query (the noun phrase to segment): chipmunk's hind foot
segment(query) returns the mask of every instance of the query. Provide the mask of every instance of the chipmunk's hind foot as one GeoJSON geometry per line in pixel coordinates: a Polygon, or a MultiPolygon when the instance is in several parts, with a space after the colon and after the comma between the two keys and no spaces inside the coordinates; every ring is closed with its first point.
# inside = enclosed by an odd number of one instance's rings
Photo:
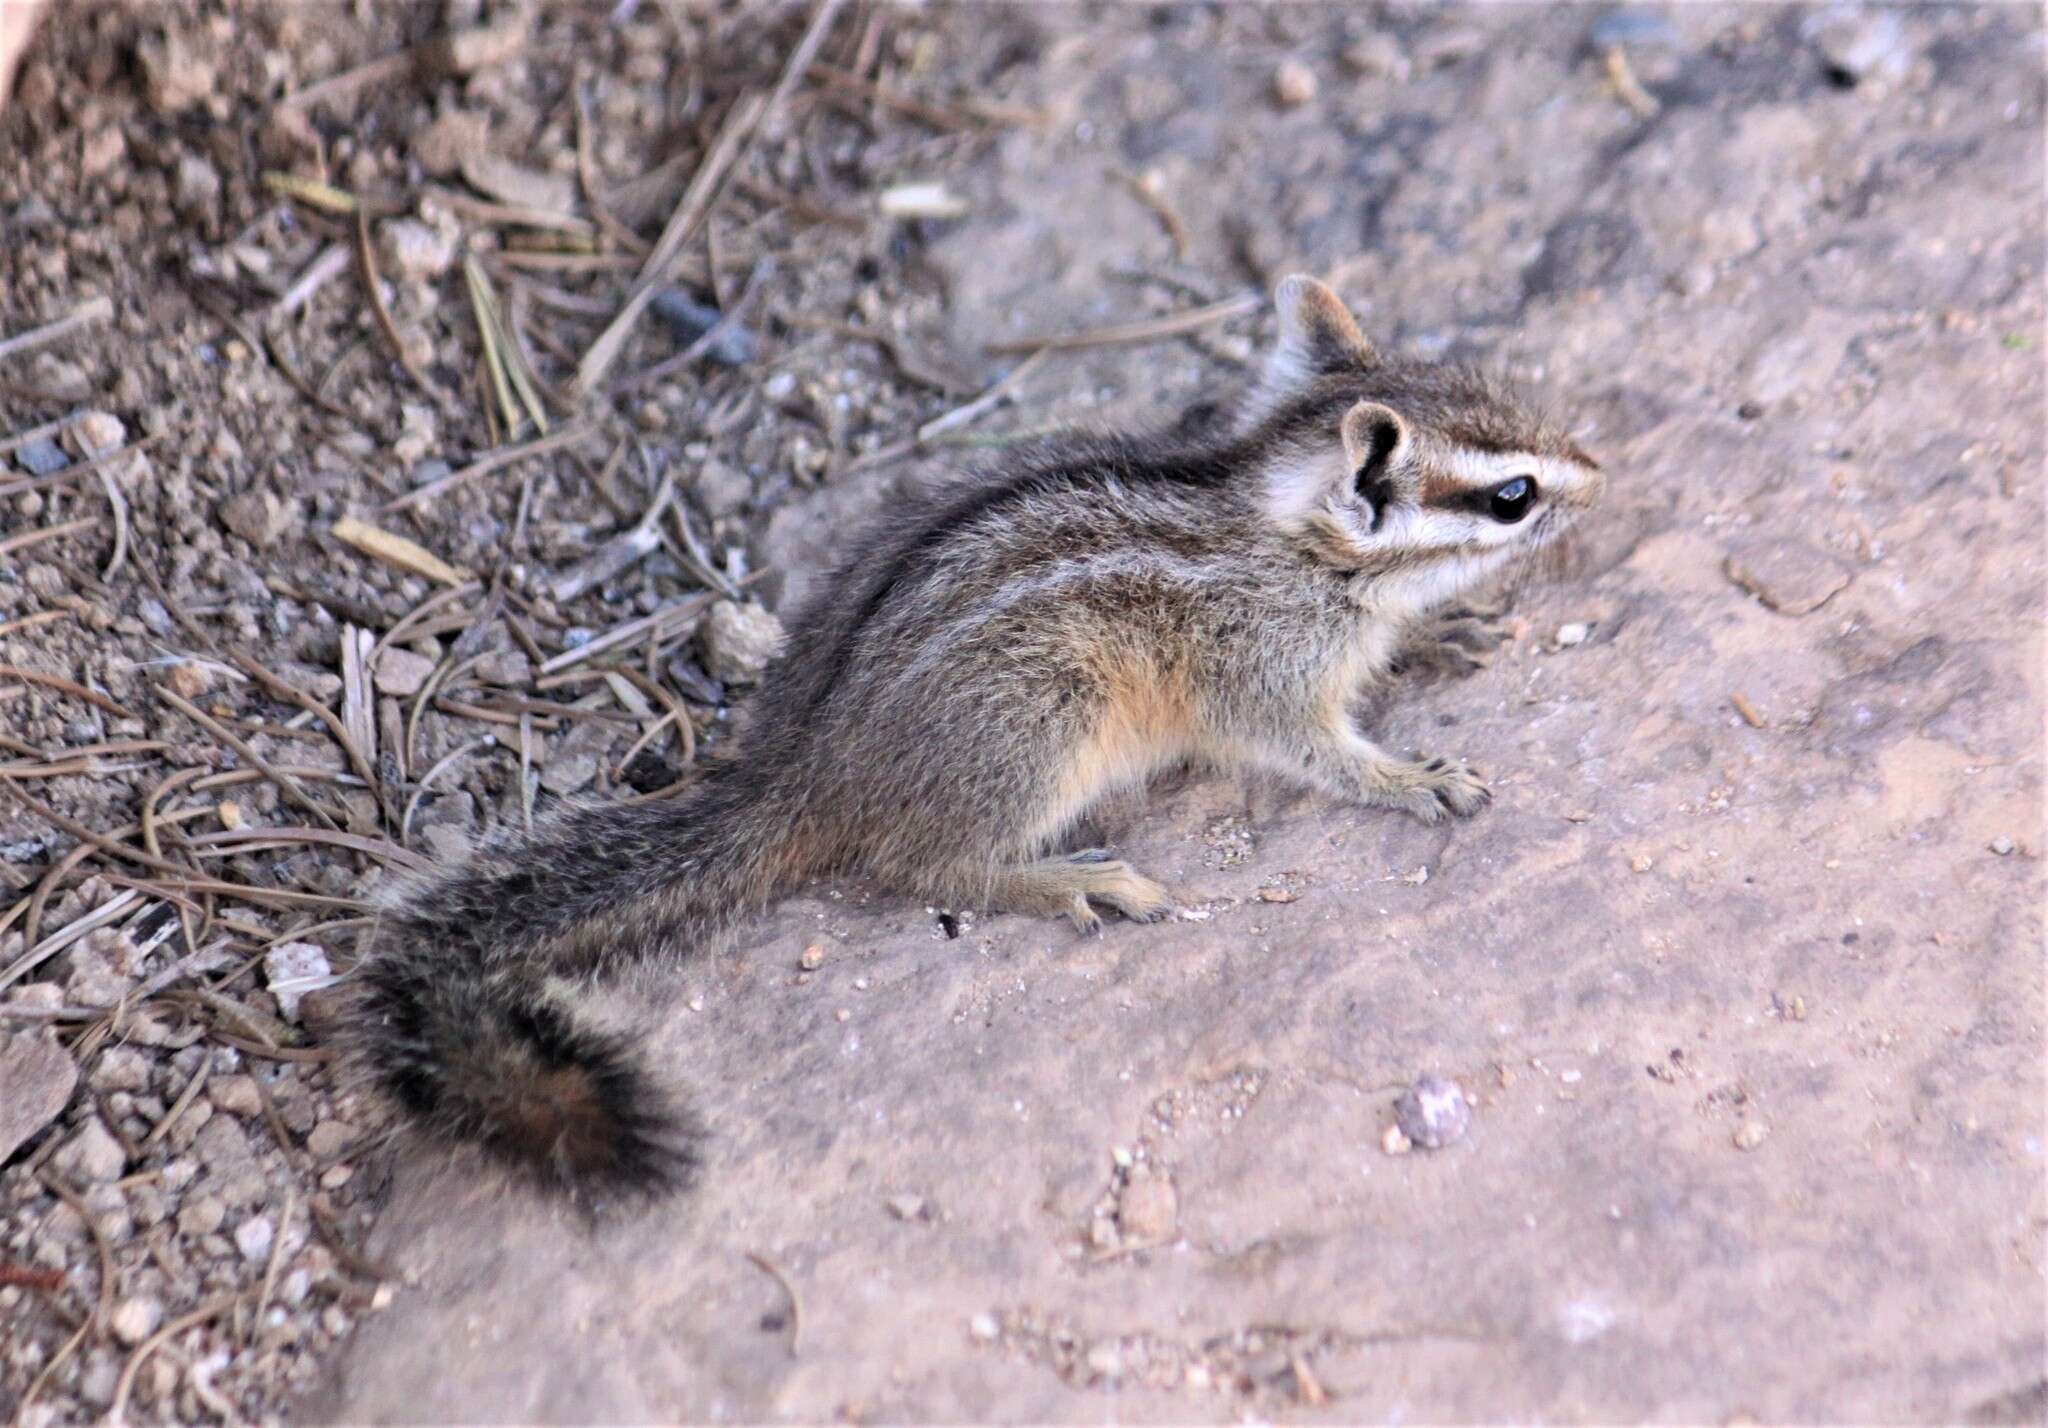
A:
{"type": "Polygon", "coordinates": [[[992,890],[991,903],[1004,910],[1035,915],[1068,917],[1082,934],[1100,933],[1102,920],[1092,904],[1101,903],[1133,921],[1150,922],[1163,918],[1173,905],[1168,890],[1102,849],[1085,849],[1061,857],[1042,859],[1010,870],[992,890]]]}
{"type": "Polygon", "coordinates": [[[1452,677],[1469,675],[1489,666],[1499,647],[1511,637],[1505,627],[1505,606],[1465,605],[1452,607],[1435,616],[1418,628],[1394,658],[1393,671],[1397,674],[1424,673],[1452,677]]]}
{"type": "Polygon", "coordinates": [[[1388,759],[1372,768],[1365,794],[1367,802],[1404,811],[1426,823],[1436,824],[1448,817],[1469,817],[1491,801],[1491,792],[1476,772],[1459,762],[1440,757],[1411,760],[1388,759]]]}

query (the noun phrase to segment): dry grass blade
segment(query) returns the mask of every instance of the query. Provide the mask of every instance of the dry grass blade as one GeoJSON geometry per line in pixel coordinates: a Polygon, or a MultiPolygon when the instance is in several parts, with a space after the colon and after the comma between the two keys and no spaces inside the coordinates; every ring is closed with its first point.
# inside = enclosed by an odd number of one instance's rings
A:
{"type": "Polygon", "coordinates": [[[712,595],[705,594],[688,598],[651,614],[624,623],[576,648],[562,652],[543,663],[537,673],[546,675],[570,668],[612,648],[653,633],[659,638],[670,637],[700,618],[712,601],[712,595]]]}
{"type": "Polygon", "coordinates": [[[135,719],[135,715],[123,706],[109,698],[74,681],[62,677],[24,669],[10,665],[0,665],[0,677],[16,679],[54,689],[92,704],[122,719],[135,719]]]}
{"type": "Polygon", "coordinates": [[[808,75],[831,90],[864,98],[941,130],[975,130],[1005,127],[1030,127],[1045,124],[1049,118],[1043,111],[1005,106],[969,99],[946,105],[907,96],[846,71],[820,64],[809,65],[808,75]]]}
{"type": "MultiPolygon", "coordinates": [[[[464,273],[479,314],[479,323],[488,322],[490,329],[490,345],[486,351],[494,352],[503,372],[537,431],[544,436],[549,432],[549,421],[537,387],[537,381],[524,352],[507,322],[505,313],[489,280],[473,256],[465,254],[464,273]]],[[[517,411],[508,413],[508,430],[517,418],[517,411]]]]}
{"type": "Polygon", "coordinates": [[[736,162],[769,106],[762,96],[752,93],[739,99],[728,113],[717,139],[680,199],[653,251],[647,257],[624,306],[587,351],[577,373],[577,388],[586,394],[598,390],[636,322],[661,286],[685,244],[708,213],[727,173],[736,162]]]}
{"type": "MultiPolygon", "coordinates": [[[[446,769],[480,748],[497,745],[496,735],[485,734],[453,750],[425,772],[409,799],[401,817],[399,832],[401,843],[409,843],[411,822],[420,801],[428,791],[435,778],[446,769]]],[[[431,866],[431,862],[407,851],[406,855],[417,869],[423,870],[431,866]]]]}
{"type": "Polygon", "coordinates": [[[632,252],[645,253],[649,247],[639,236],[613,216],[604,202],[597,176],[597,163],[591,137],[592,121],[585,75],[579,71],[572,82],[576,121],[575,133],[578,176],[584,199],[599,227],[614,242],[632,252]]]}
{"type": "Polygon", "coordinates": [[[503,447],[458,470],[385,503],[382,509],[388,512],[407,508],[433,498],[455,487],[490,474],[516,462],[560,450],[583,438],[594,429],[588,424],[579,424],[561,428],[549,435],[520,445],[503,447]]]}
{"type": "Polygon", "coordinates": [[[368,654],[375,645],[374,634],[352,625],[344,625],[342,639],[343,704],[342,708],[343,742],[358,773],[376,794],[388,820],[392,811],[382,783],[375,771],[375,762],[378,750],[376,724],[373,716],[374,696],[368,654]]]}
{"type": "Polygon", "coordinates": [[[460,586],[474,579],[470,572],[448,564],[416,542],[369,524],[354,517],[343,517],[331,527],[332,534],[350,546],[387,564],[450,586],[460,586]]]}
{"type": "Polygon", "coordinates": [[[162,438],[166,433],[152,433],[122,447],[100,453],[47,476],[24,478],[15,481],[0,483],[0,498],[77,480],[148,446],[162,438]]]}
{"type": "Polygon", "coordinates": [[[1643,88],[1634,73],[1622,45],[1609,45],[1602,55],[1603,72],[1618,99],[1639,117],[1646,119],[1654,117],[1660,112],[1661,104],[1643,88]]]}
{"type": "Polygon", "coordinates": [[[214,1298],[188,1313],[171,1320],[142,1342],[130,1357],[118,1379],[107,1422],[118,1424],[126,1422],[125,1410],[137,1376],[148,1357],[169,1340],[188,1329],[218,1317],[240,1302],[245,1291],[238,1291],[214,1298]]]}
{"type": "Polygon", "coordinates": [[[103,582],[111,582],[125,562],[129,541],[129,511],[127,502],[110,468],[103,465],[95,468],[95,472],[113,513],[115,524],[115,546],[100,577],[103,582]]]}
{"type": "Polygon", "coordinates": [[[92,1323],[104,1329],[109,1320],[117,1291],[118,1279],[115,1258],[105,1232],[96,1216],[78,1192],[48,1173],[38,1171],[37,1179],[71,1209],[86,1226],[94,1241],[100,1269],[100,1279],[92,1323]]]}
{"type": "Polygon", "coordinates": [[[339,825],[324,807],[311,798],[292,777],[273,766],[254,751],[252,747],[219,722],[167,688],[159,686],[156,692],[161,699],[189,719],[207,729],[276,785],[288,800],[317,819],[329,829],[338,829],[339,825]]]}
{"type": "Polygon", "coordinates": [[[407,49],[377,59],[308,86],[285,96],[278,101],[277,108],[287,110],[306,108],[323,101],[349,94],[362,87],[398,77],[409,71],[415,62],[415,50],[407,49]]]}
{"type": "Polygon", "coordinates": [[[1186,263],[1191,240],[1187,226],[1166,198],[1162,181],[1155,170],[1140,175],[1119,169],[1112,169],[1119,180],[1127,186],[1137,200],[1144,205],[1158,218],[1172,245],[1176,263],[1186,263]]]}
{"type": "Polygon", "coordinates": [[[261,887],[210,879],[184,877],[166,880],[140,880],[107,873],[107,881],[166,897],[176,894],[213,894],[262,906],[334,908],[355,912],[371,911],[373,905],[360,899],[311,893],[289,889],[261,887]]]}
{"type": "Polygon", "coordinates": [[[0,439],[0,456],[6,456],[31,443],[53,439],[78,422],[86,413],[81,409],[67,415],[0,439]]]}
{"type": "Polygon", "coordinates": [[[140,892],[130,891],[116,896],[91,913],[81,917],[32,947],[0,975],[0,990],[12,984],[41,964],[90,932],[118,920],[127,913],[140,898],[140,892]]]}
{"type": "Polygon", "coordinates": [[[989,345],[986,350],[996,354],[1013,354],[1038,350],[1063,351],[1108,346],[1146,343],[1184,335],[1261,309],[1265,299],[1255,294],[1247,294],[1159,318],[1109,326],[1068,335],[1013,340],[989,345]]]}
{"type": "Polygon", "coordinates": [[[466,290],[471,303],[473,318],[477,327],[488,389],[495,398],[504,433],[508,437],[517,437],[521,423],[520,409],[509,377],[506,351],[507,343],[493,302],[486,293],[480,269],[473,256],[465,254],[463,266],[466,290]]]}
{"type": "Polygon", "coordinates": [[[16,1407],[16,1422],[26,1422],[26,1411],[61,1365],[73,1355],[93,1327],[93,1320],[89,1315],[52,1356],[25,1391],[16,1407]]]}
{"type": "Polygon", "coordinates": [[[321,211],[341,216],[353,215],[359,211],[359,203],[354,195],[333,185],[281,171],[266,171],[261,180],[271,191],[321,211]]]}
{"type": "MultiPolygon", "coordinates": [[[[267,315],[271,320],[292,315],[309,303],[316,294],[342,272],[349,264],[349,250],[339,242],[328,245],[307,267],[303,273],[277,300],[267,315]]],[[[266,349],[274,361],[281,361],[274,345],[270,344],[266,333],[266,349]]]]}
{"type": "MultiPolygon", "coordinates": [[[[295,1182],[288,1181],[283,1205],[249,1325],[249,1342],[253,1344],[255,1334],[260,1327],[274,1289],[282,1261],[292,1218],[297,1208],[298,1188],[295,1182]]],[[[266,1099],[264,1103],[275,1117],[275,1111],[266,1099]]],[[[287,1145],[281,1144],[280,1150],[288,1149],[287,1145]]],[[[260,1077],[254,1083],[261,1086],[260,1077]]]]}
{"type": "Polygon", "coordinates": [[[211,1058],[201,1061],[176,1100],[165,1114],[147,1134],[140,1148],[147,1150],[166,1136],[177,1122],[196,1100],[212,1072],[211,1058]]]}
{"type": "Polygon", "coordinates": [[[786,1351],[792,1360],[798,1357],[802,1318],[801,1300],[793,1284],[784,1272],[771,1260],[759,1252],[745,1251],[746,1258],[776,1282],[789,1300],[789,1332],[786,1351]]]}
{"type": "Polygon", "coordinates": [[[0,341],[0,360],[61,339],[79,330],[112,319],[115,310],[112,299],[102,296],[90,300],[60,319],[0,341]]]}
{"type": "Polygon", "coordinates": [[[525,228],[572,235],[587,240],[595,237],[599,229],[593,222],[570,215],[528,205],[480,199],[457,190],[436,188],[433,195],[474,221],[487,225],[525,228]]]}
{"type": "Polygon", "coordinates": [[[626,395],[688,366],[724,338],[727,332],[741,322],[754,300],[763,279],[775,269],[773,257],[764,257],[755,264],[738,299],[722,311],[717,320],[682,351],[615,385],[607,393],[614,398],[626,395]]]}
{"type": "Polygon", "coordinates": [[[5,555],[29,548],[38,544],[90,529],[98,523],[94,517],[83,517],[53,526],[25,532],[0,540],[0,555],[5,555]]]}
{"type": "MultiPolygon", "coordinates": [[[[370,760],[374,755],[374,741],[366,751],[354,738],[355,732],[344,717],[338,717],[323,704],[276,675],[249,656],[236,652],[230,656],[236,665],[261,683],[275,695],[299,706],[322,720],[343,749],[356,773],[373,790],[377,782],[370,760]]],[[[355,627],[345,627],[344,645],[346,649],[347,632],[355,627]]]]}
{"type": "Polygon", "coordinates": [[[1047,352],[1039,351],[1033,353],[1004,377],[976,398],[925,423],[909,438],[877,449],[849,463],[846,469],[847,474],[887,464],[919,452],[948,433],[968,425],[1011,398],[1016,391],[1046,360],[1047,352]]]}
{"type": "Polygon", "coordinates": [[[356,216],[356,251],[364,286],[377,325],[402,369],[415,384],[434,398],[444,411],[451,405],[447,397],[414,362],[399,334],[382,292],[381,275],[377,266],[367,215],[359,210],[356,216]]]}
{"type": "Polygon", "coordinates": [[[284,826],[236,829],[185,837],[185,844],[196,849],[218,848],[230,853],[259,851],[304,844],[319,844],[359,852],[410,871],[423,871],[429,866],[428,861],[389,841],[341,831],[309,829],[284,826]]]}

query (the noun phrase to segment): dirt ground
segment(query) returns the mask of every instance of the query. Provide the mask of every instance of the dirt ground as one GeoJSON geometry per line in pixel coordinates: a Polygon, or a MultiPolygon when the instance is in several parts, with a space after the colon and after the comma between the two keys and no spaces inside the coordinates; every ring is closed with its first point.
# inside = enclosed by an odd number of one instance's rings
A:
{"type": "Polygon", "coordinates": [[[182,3],[59,5],[0,124],[0,786],[0,1403],[19,1421],[1234,1420],[2047,1420],[2042,924],[2043,25],[2035,7],[844,6],[794,64],[817,9],[691,4],[266,8],[182,3]],[[1236,389],[1272,323],[1257,305],[1023,363],[1042,341],[1227,304],[1297,267],[1329,272],[1383,345],[1487,361],[1546,391],[1613,479],[1560,569],[1512,591],[1514,638],[1484,671],[1402,687],[1373,716],[1383,742],[1469,756],[1497,794],[1480,818],[1443,829],[1226,779],[1180,779],[1121,816],[1117,846],[1179,896],[1175,920],[1081,941],[1063,927],[820,884],[691,967],[668,1007],[618,995],[711,1123],[708,1169],[692,1197],[598,1229],[457,1167],[391,1161],[378,1108],[333,1080],[320,1017],[378,879],[568,794],[625,797],[670,785],[743,714],[752,653],[713,599],[785,609],[854,521],[887,517],[891,492],[1049,427],[1153,422],[1236,389]],[[649,312],[603,372],[574,380],[698,176],[730,161],[663,280],[731,320],[686,358],[700,324],[649,312]],[[1440,1149],[1409,1143],[1395,1102],[1425,1074],[1457,1082],[1471,1123],[1440,1149]],[[409,540],[448,569],[337,536],[346,517],[409,540]]]}

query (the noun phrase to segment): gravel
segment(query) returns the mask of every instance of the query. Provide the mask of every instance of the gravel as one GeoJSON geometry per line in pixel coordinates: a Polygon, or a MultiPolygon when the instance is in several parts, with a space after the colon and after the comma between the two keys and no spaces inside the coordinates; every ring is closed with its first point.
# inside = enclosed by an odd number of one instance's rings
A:
{"type": "Polygon", "coordinates": [[[78,1079],[77,1067],[71,1056],[55,1042],[35,1033],[18,1033],[0,1040],[0,1086],[6,1089],[0,1097],[0,1163],[62,1112],[78,1079]]]}
{"type": "Polygon", "coordinates": [[[1414,1146],[1427,1150],[1441,1149],[1461,1138],[1469,1128],[1472,1116],[1470,1104],[1461,1086],[1454,1081],[1433,1075],[1423,1075],[1395,1101],[1394,1110],[1398,1129],[1414,1146]]]}

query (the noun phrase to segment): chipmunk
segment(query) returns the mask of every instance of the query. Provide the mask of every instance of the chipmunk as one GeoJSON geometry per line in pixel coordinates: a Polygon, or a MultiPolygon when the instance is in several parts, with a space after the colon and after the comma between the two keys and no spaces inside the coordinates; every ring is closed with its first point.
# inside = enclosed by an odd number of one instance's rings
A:
{"type": "Polygon", "coordinates": [[[1277,286],[1280,338],[1236,415],[1183,436],[1062,438],[1023,452],[988,477],[935,490],[867,533],[799,616],[734,751],[666,802],[567,808],[523,838],[490,846],[394,896],[358,976],[346,1054],[426,1134],[479,1146],[501,1164],[582,1201],[679,1188],[696,1169],[702,1132],[622,1037],[578,1020],[577,983],[684,959],[802,878],[852,874],[941,903],[1068,918],[1085,933],[1100,929],[1099,907],[1145,922],[1171,910],[1169,890],[1102,850],[1066,848],[1072,829],[1099,800],[1181,762],[1272,769],[1344,799],[1402,810],[1428,822],[1475,813],[1490,797],[1477,773],[1450,758],[1406,759],[1376,746],[1353,725],[1352,705],[1430,614],[1560,533],[1599,496],[1605,478],[1562,428],[1467,370],[1381,355],[1328,286],[1298,275],[1277,286]]]}

